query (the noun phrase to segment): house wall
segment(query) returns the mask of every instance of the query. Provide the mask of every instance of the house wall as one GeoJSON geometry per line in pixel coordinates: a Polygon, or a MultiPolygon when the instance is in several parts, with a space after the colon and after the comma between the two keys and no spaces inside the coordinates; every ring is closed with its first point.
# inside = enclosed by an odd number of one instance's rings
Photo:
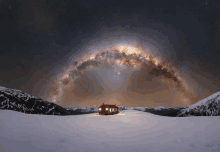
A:
{"type": "Polygon", "coordinates": [[[98,108],[102,108],[100,112],[99,110],[99,114],[114,114],[118,113],[118,108],[110,108],[109,106],[107,112],[106,109],[108,107],[100,107],[98,108]],[[114,111],[111,110],[111,113],[110,110],[111,109],[114,109],[114,111]]]}

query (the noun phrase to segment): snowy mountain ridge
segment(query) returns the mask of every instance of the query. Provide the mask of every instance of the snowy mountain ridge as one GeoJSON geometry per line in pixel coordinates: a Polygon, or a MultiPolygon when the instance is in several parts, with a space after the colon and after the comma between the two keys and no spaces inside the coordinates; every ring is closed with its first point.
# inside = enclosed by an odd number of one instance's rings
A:
{"type": "Polygon", "coordinates": [[[217,92],[213,94],[208,97],[201,100],[192,105],[188,108],[185,110],[190,111],[188,110],[198,107],[196,106],[200,106],[210,104],[210,103],[214,98],[215,100],[215,101],[219,102],[220,98],[220,91],[218,92],[217,92]]]}
{"type": "Polygon", "coordinates": [[[67,115],[69,114],[67,110],[53,103],[48,102],[29,94],[22,92],[24,91],[13,89],[11,89],[0,86],[0,109],[5,109],[17,111],[30,114],[38,114],[57,115],[67,115]]]}
{"type": "Polygon", "coordinates": [[[220,92],[216,92],[210,96],[204,99],[203,99],[192,105],[187,108],[180,110],[180,111],[177,116],[178,117],[195,116],[219,116],[220,114],[220,92]]]}
{"type": "MultiPolygon", "coordinates": [[[[80,111],[89,112],[98,112],[98,107],[88,107],[84,106],[86,107],[65,107],[66,110],[80,111]]],[[[128,107],[130,108],[127,107],[118,105],[117,107],[119,108],[119,111],[126,110],[136,110],[143,111],[148,107],[128,107]]]]}
{"type": "MultiPolygon", "coordinates": [[[[24,91],[14,89],[10,89],[5,87],[0,86],[0,109],[5,109],[17,111],[30,114],[35,114],[58,115],[70,115],[83,114],[99,112],[97,107],[62,107],[54,103],[48,102],[29,94],[22,92],[24,91]]],[[[216,116],[220,115],[220,92],[217,92],[206,98],[201,100],[196,103],[192,105],[181,107],[168,107],[160,106],[152,108],[146,107],[133,107],[117,106],[119,107],[119,111],[126,110],[135,110],[152,113],[153,114],[164,116],[180,117],[197,116],[216,116]]]]}
{"type": "MultiPolygon", "coordinates": [[[[66,110],[78,111],[87,112],[98,112],[98,107],[88,107],[84,106],[86,107],[65,107],[66,110]]],[[[119,111],[126,110],[130,110],[135,108],[131,107],[133,108],[128,108],[124,106],[118,106],[119,110],[119,111]]]]}
{"type": "Polygon", "coordinates": [[[84,106],[86,107],[63,107],[67,110],[77,111],[88,112],[98,112],[98,108],[96,107],[88,107],[84,106]]]}

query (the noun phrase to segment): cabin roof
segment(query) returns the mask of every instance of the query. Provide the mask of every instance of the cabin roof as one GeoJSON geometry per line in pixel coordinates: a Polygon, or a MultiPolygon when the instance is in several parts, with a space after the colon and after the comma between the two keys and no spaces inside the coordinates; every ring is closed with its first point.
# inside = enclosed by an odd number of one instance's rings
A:
{"type": "Polygon", "coordinates": [[[102,108],[103,107],[115,108],[119,108],[115,105],[105,104],[100,105],[102,106],[98,106],[102,108]]]}

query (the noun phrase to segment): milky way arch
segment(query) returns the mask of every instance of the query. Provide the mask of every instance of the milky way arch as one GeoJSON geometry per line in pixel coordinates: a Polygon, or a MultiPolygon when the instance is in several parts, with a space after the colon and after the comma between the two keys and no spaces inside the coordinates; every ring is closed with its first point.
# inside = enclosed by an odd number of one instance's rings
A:
{"type": "MultiPolygon", "coordinates": [[[[166,103],[168,100],[177,100],[176,96],[178,93],[178,100],[181,100],[182,104],[185,105],[190,104],[193,96],[195,96],[192,89],[187,81],[182,77],[180,72],[160,55],[153,54],[136,45],[131,45],[125,46],[114,47],[99,51],[86,53],[86,55],[74,62],[63,72],[61,77],[58,78],[53,88],[52,98],[55,103],[65,106],[70,105],[73,103],[78,103],[87,101],[87,104],[91,98],[91,102],[99,98],[103,98],[98,104],[113,97],[106,96],[109,92],[119,94],[124,97],[118,99],[114,99],[118,102],[112,102],[119,105],[125,100],[131,103],[128,105],[139,105],[137,97],[142,98],[139,102],[149,102],[150,95],[154,95],[155,97],[150,100],[156,100],[156,96],[162,96],[154,93],[163,92],[163,98],[157,99],[162,101],[150,101],[160,104],[160,102],[166,103]],[[125,86],[117,90],[109,90],[104,87],[101,90],[99,85],[94,85],[94,80],[88,77],[88,71],[94,71],[103,70],[108,71],[112,70],[121,76],[126,69],[130,69],[130,74],[128,78],[124,79],[125,83],[118,87],[125,86]],[[167,94],[170,98],[165,97],[166,91],[170,92],[172,89],[172,96],[167,94]],[[100,89],[101,94],[94,93],[100,89]],[[133,103],[128,99],[131,99],[138,104],[133,103]]],[[[88,104],[94,106],[98,106],[97,103],[92,102],[95,104],[88,104]]],[[[117,85],[116,82],[115,84],[111,84],[112,88],[117,85]]],[[[106,85],[103,81],[100,86],[106,85]]],[[[174,101],[169,104],[171,105],[175,105],[174,101]]],[[[126,78],[126,73],[123,74],[126,78]]],[[[110,84],[106,87],[109,88],[110,84]]]]}

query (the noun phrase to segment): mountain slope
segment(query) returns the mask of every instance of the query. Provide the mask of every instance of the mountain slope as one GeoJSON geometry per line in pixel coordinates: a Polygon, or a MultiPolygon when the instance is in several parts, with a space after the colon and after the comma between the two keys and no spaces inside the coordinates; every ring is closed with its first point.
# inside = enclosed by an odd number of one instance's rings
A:
{"type": "Polygon", "coordinates": [[[180,111],[177,116],[178,117],[195,116],[219,116],[220,114],[220,92],[217,92],[208,97],[204,99],[199,101],[196,103],[192,105],[187,108],[180,110],[180,111]]]}
{"type": "Polygon", "coordinates": [[[69,112],[64,108],[53,103],[48,102],[29,94],[25,93],[20,90],[11,89],[3,87],[0,87],[0,109],[7,109],[21,112],[31,114],[37,114],[56,115],[69,115],[69,112]]]}
{"type": "MultiPolygon", "coordinates": [[[[6,88],[0,86],[0,109],[6,109],[23,112],[24,113],[33,114],[56,115],[70,115],[85,114],[98,112],[98,109],[94,107],[66,107],[64,108],[54,103],[48,102],[29,94],[25,93],[20,90],[6,88]]],[[[119,111],[126,110],[135,110],[147,112],[158,115],[165,116],[177,117],[200,116],[216,116],[220,115],[220,92],[217,92],[206,98],[197,102],[195,104],[183,107],[165,107],[161,106],[152,108],[144,107],[132,107],[128,108],[123,106],[117,106],[119,107],[119,111]]]]}
{"type": "Polygon", "coordinates": [[[152,108],[149,108],[147,107],[143,110],[144,106],[142,109],[132,108],[135,110],[139,110],[143,111],[158,115],[164,116],[179,117],[199,116],[219,116],[220,114],[220,92],[217,92],[206,98],[197,102],[195,104],[183,107],[165,107],[161,106],[152,108]]]}

